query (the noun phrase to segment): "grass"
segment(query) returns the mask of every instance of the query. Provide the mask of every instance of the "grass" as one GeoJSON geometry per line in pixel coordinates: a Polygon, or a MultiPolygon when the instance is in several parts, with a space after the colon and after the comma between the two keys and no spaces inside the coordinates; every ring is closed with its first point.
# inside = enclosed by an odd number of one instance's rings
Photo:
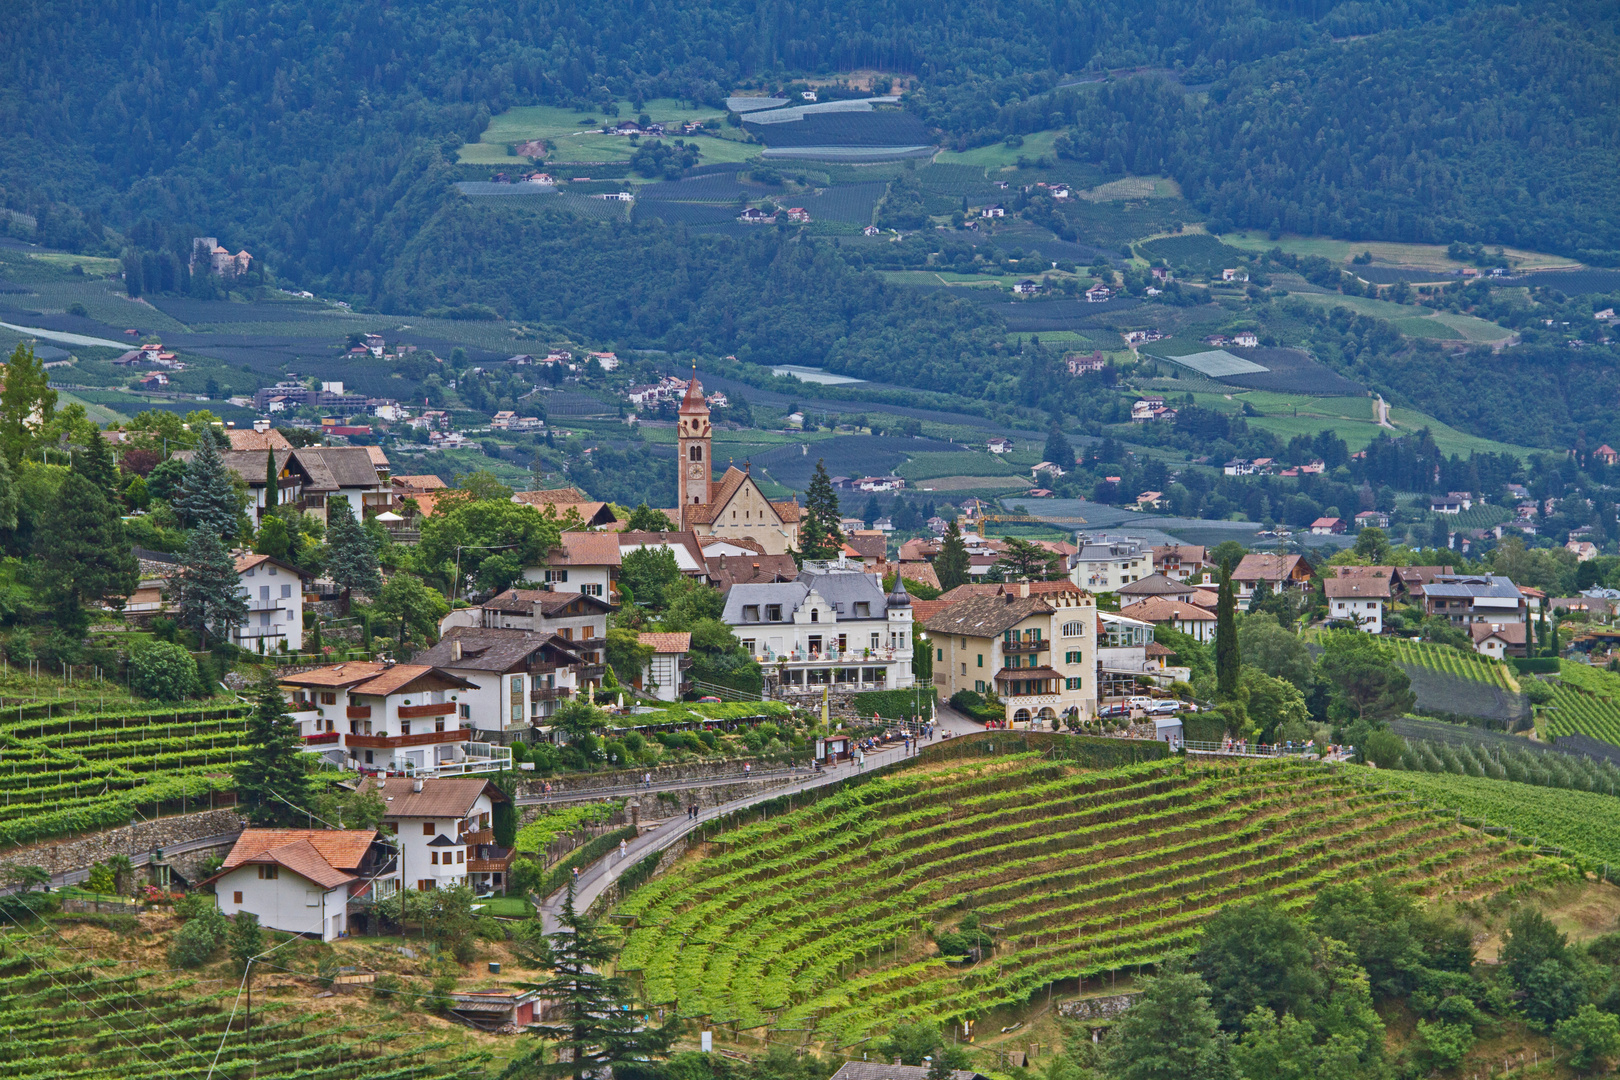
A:
{"type": "Polygon", "coordinates": [[[536,910],[529,901],[521,897],[513,896],[497,896],[478,901],[482,908],[477,914],[509,918],[533,918],[536,910]]]}
{"type": "Polygon", "coordinates": [[[59,391],[58,406],[59,410],[71,404],[78,404],[83,406],[89,419],[104,427],[115,424],[127,422],[134,413],[127,416],[107,405],[89,402],[67,391],[59,391]]]}
{"type": "MultiPolygon", "coordinates": [[[[1447,246],[1420,244],[1368,241],[1357,242],[1286,234],[1276,241],[1259,232],[1236,232],[1223,235],[1222,242],[1251,251],[1269,251],[1276,247],[1296,256],[1317,255],[1338,263],[1348,264],[1354,256],[1370,250],[1376,263],[1406,265],[1422,268],[1459,269],[1471,264],[1454,261],[1447,254],[1447,246]]],[[[1507,247],[1503,254],[1521,268],[1572,267],[1579,265],[1565,257],[1507,247]]]]}
{"type": "MultiPolygon", "coordinates": [[[[624,150],[617,156],[568,156],[563,150],[563,137],[570,146],[577,142],[584,146],[591,137],[577,134],[589,129],[579,122],[588,118],[596,120],[595,128],[622,119],[635,119],[639,112],[627,101],[618,102],[619,115],[615,117],[596,111],[584,112],[562,107],[540,105],[515,107],[493,117],[478,141],[461,147],[458,159],[461,163],[496,165],[525,163],[525,159],[507,155],[507,145],[539,138],[550,138],[557,141],[560,154],[550,160],[568,161],[627,160],[630,152],[629,139],[613,136],[594,136],[607,148],[615,144],[624,150]]],[[[687,109],[677,99],[655,99],[645,103],[644,111],[655,121],[670,125],[722,116],[724,111],[711,108],[687,109]]],[[[705,160],[743,160],[719,156],[711,157],[708,152],[709,143],[721,141],[708,139],[702,141],[705,160]]],[[[751,155],[758,153],[758,147],[750,147],[751,155]]]]}
{"type": "Polygon", "coordinates": [[[1060,132],[1054,131],[1043,131],[1023,136],[1023,145],[1016,147],[1008,146],[1004,143],[997,143],[963,152],[943,151],[935,156],[934,161],[941,164],[957,164],[978,165],[997,169],[1017,166],[1018,158],[1023,157],[1032,161],[1040,156],[1052,154],[1054,141],[1060,132]]]}
{"type": "Polygon", "coordinates": [[[898,473],[909,481],[921,481],[935,478],[974,475],[996,478],[1022,476],[1023,472],[998,456],[985,450],[954,453],[927,453],[915,455],[898,468],[898,473]]]}
{"type": "Polygon", "coordinates": [[[64,253],[31,253],[30,257],[58,269],[69,271],[76,265],[81,266],[86,275],[115,275],[121,272],[122,266],[120,260],[114,258],[86,256],[64,253]]]}
{"type": "Polygon", "coordinates": [[[1410,336],[1436,337],[1480,343],[1488,343],[1503,340],[1511,336],[1513,332],[1489,321],[1466,315],[1447,313],[1428,313],[1428,309],[1365,297],[1346,296],[1338,293],[1292,293],[1291,297],[1328,307],[1345,307],[1358,313],[1389,321],[1410,336]],[[1431,323],[1433,327],[1425,327],[1416,335],[1410,327],[1416,323],[1431,323]]]}

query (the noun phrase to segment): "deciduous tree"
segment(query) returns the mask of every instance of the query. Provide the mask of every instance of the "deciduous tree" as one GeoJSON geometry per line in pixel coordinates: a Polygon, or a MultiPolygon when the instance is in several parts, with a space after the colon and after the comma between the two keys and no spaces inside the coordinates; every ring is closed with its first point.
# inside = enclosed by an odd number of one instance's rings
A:
{"type": "Polygon", "coordinates": [[[34,432],[53,418],[58,394],[48,386],[49,377],[42,363],[35,355],[31,345],[19,342],[5,365],[4,388],[0,393],[0,451],[4,452],[9,465],[15,469],[34,444],[34,432]]]}

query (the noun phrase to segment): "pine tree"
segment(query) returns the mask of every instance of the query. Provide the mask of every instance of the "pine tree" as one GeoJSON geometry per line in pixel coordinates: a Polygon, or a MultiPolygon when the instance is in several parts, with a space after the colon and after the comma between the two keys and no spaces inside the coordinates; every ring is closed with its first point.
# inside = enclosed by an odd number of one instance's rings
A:
{"type": "Polygon", "coordinates": [[[193,457],[186,467],[180,493],[173,499],[173,507],[188,528],[209,530],[219,537],[233,536],[237,530],[240,503],[229,472],[220,454],[217,439],[211,429],[204,429],[193,457]]]}
{"type": "Polygon", "coordinates": [[[822,460],[818,460],[815,472],[806,494],[806,510],[800,529],[801,550],[805,559],[835,559],[844,541],[840,528],[841,516],[838,499],[822,460]]]}
{"type": "Polygon", "coordinates": [[[968,581],[970,562],[957,520],[953,519],[948,523],[940,552],[933,564],[942,589],[949,590],[968,581]]]}
{"type": "Polygon", "coordinates": [[[266,481],[266,511],[275,509],[279,503],[279,471],[276,464],[275,452],[273,448],[267,450],[266,481]]]}
{"type": "Polygon", "coordinates": [[[13,472],[4,454],[0,452],[0,532],[9,532],[18,526],[18,496],[13,472]]]}
{"type": "Polygon", "coordinates": [[[185,566],[174,582],[173,588],[181,624],[195,629],[205,644],[210,632],[228,639],[231,628],[245,623],[248,614],[246,598],[240,590],[240,579],[235,567],[235,562],[213,529],[199,527],[190,533],[185,554],[185,566]]]}
{"type": "Polygon", "coordinates": [[[572,1078],[582,1080],[589,1075],[603,1075],[613,1065],[664,1056],[675,1034],[675,1020],[655,1029],[648,1024],[644,1009],[635,1009],[630,985],[621,977],[602,974],[616,960],[616,952],[599,931],[594,922],[576,911],[573,885],[570,880],[560,920],[560,929],[549,938],[547,964],[553,974],[540,982],[520,985],[552,1003],[552,1023],[535,1025],[529,1030],[540,1039],[556,1046],[558,1061],[543,1062],[544,1046],[514,1060],[502,1077],[572,1078]]]}
{"type": "Polygon", "coordinates": [[[265,667],[256,688],[254,708],[247,721],[244,739],[249,748],[232,769],[239,805],[257,825],[291,825],[305,821],[311,792],[299,724],[285,710],[285,699],[272,667],[265,667]]]}
{"type": "Polygon", "coordinates": [[[329,552],[327,562],[328,573],[332,581],[353,593],[376,597],[382,589],[375,540],[356,520],[349,502],[345,499],[331,499],[328,504],[327,541],[329,552]]]}
{"type": "Polygon", "coordinates": [[[42,563],[41,582],[58,626],[81,633],[88,624],[87,605],[130,595],[138,584],[137,567],[117,512],[94,483],[78,472],[71,472],[41,518],[36,533],[35,550],[42,563]]]}
{"type": "Polygon", "coordinates": [[[1217,597],[1216,658],[1217,694],[1223,700],[1228,700],[1237,693],[1241,663],[1235,616],[1236,607],[1229,563],[1222,563],[1217,597]]]}
{"type": "Polygon", "coordinates": [[[1071,470],[1075,464],[1075,454],[1069,442],[1058,425],[1054,423],[1047,438],[1043,451],[1044,460],[1057,464],[1065,470],[1071,470]]]}
{"type": "Polygon", "coordinates": [[[49,377],[41,361],[34,354],[32,346],[19,343],[6,364],[3,377],[4,389],[0,391],[0,445],[10,466],[15,470],[33,444],[36,432],[54,417],[57,392],[48,387],[49,377]]]}
{"type": "Polygon", "coordinates": [[[875,523],[882,515],[880,503],[874,493],[869,498],[863,510],[862,518],[868,527],[875,527],[875,523]]]}
{"type": "Polygon", "coordinates": [[[72,456],[72,464],[75,471],[79,472],[97,486],[109,500],[115,499],[119,488],[119,472],[109,444],[98,429],[93,432],[86,447],[76,449],[72,456]]]}

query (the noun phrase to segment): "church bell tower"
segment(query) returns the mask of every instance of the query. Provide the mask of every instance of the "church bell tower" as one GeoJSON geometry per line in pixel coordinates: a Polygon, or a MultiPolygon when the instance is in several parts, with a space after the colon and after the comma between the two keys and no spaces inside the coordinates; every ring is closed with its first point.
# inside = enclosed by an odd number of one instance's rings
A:
{"type": "Polygon", "coordinates": [[[680,504],[683,508],[698,504],[708,504],[712,464],[712,431],[709,410],[694,372],[680,407],[677,426],[679,461],[678,483],[680,504]]]}

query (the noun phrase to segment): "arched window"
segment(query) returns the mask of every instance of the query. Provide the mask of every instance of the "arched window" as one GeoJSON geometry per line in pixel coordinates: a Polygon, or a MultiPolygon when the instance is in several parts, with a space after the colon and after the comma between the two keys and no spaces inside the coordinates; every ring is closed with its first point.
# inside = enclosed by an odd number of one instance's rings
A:
{"type": "Polygon", "coordinates": [[[1078,637],[1083,636],[1084,623],[1078,621],[1070,622],[1063,624],[1062,633],[1064,637],[1078,637]]]}
{"type": "Polygon", "coordinates": [[[812,608],[810,612],[810,620],[813,624],[819,622],[819,610],[812,608]]]}
{"type": "Polygon", "coordinates": [[[702,448],[701,444],[696,444],[689,447],[689,460],[695,462],[700,462],[702,459],[702,448]]]}

